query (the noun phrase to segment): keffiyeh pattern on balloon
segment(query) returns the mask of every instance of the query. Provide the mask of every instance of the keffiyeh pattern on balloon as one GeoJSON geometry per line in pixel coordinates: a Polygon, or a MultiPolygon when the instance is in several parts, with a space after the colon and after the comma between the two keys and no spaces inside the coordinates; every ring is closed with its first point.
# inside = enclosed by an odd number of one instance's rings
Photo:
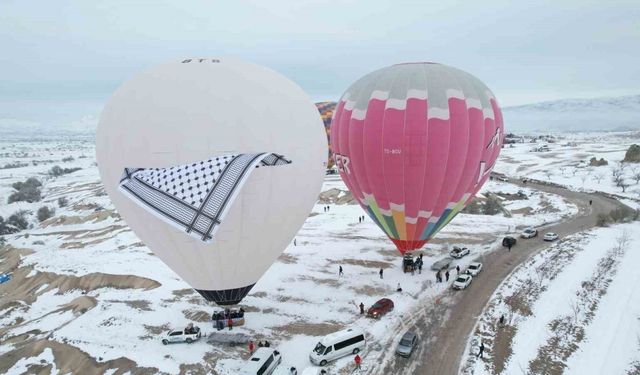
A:
{"type": "Polygon", "coordinates": [[[119,190],[146,210],[172,225],[205,242],[211,241],[238,193],[255,168],[288,164],[292,162],[281,155],[273,153],[256,153],[252,154],[234,154],[217,156],[210,159],[168,168],[126,168],[119,184],[119,190]]]}

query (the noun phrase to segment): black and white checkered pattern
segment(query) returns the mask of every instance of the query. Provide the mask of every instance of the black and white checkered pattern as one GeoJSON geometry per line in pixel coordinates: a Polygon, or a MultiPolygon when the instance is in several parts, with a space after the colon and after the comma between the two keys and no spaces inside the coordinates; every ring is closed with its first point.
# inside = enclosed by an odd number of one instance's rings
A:
{"type": "Polygon", "coordinates": [[[222,221],[235,197],[254,168],[287,164],[292,163],[281,155],[270,153],[261,153],[257,154],[237,154],[218,156],[204,161],[167,168],[126,168],[120,182],[119,189],[137,203],[155,215],[205,242],[211,241],[217,228],[222,221]]]}

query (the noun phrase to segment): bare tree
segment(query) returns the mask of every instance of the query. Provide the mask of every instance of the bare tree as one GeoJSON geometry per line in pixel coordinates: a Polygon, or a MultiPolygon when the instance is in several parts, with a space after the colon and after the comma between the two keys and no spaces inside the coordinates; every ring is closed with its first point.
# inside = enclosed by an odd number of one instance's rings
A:
{"type": "Polygon", "coordinates": [[[587,177],[588,179],[588,174],[582,174],[580,177],[580,178],[582,182],[582,188],[584,188],[584,184],[585,184],[587,177]]]}
{"type": "Polygon", "coordinates": [[[570,302],[569,302],[572,313],[573,313],[574,323],[575,324],[577,325],[578,321],[578,317],[580,312],[580,305],[574,300],[570,300],[570,302]]]}
{"type": "Polygon", "coordinates": [[[617,254],[620,255],[623,253],[627,246],[630,240],[630,235],[628,230],[627,229],[623,229],[620,235],[616,239],[616,243],[614,248],[617,254]]]}
{"type": "Polygon", "coordinates": [[[596,180],[598,184],[600,184],[604,178],[604,175],[600,173],[599,173],[594,176],[593,175],[594,180],[596,180]]]}
{"type": "Polygon", "coordinates": [[[623,193],[627,190],[626,189],[629,185],[625,180],[623,163],[620,163],[619,165],[611,170],[612,176],[613,181],[616,187],[620,187],[621,188],[623,193]]]}
{"type": "Polygon", "coordinates": [[[640,170],[636,168],[632,173],[632,179],[635,180],[636,184],[640,184],[640,170]]]}

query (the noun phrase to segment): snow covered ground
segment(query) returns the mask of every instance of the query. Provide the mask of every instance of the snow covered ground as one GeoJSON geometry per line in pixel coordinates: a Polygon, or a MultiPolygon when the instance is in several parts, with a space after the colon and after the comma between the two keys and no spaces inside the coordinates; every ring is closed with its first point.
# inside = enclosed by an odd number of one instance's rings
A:
{"type": "Polygon", "coordinates": [[[467,355],[461,366],[461,373],[474,374],[564,373],[569,374],[637,374],[640,367],[640,276],[636,269],[640,256],[640,223],[636,222],[605,228],[600,228],[565,239],[546,249],[515,270],[496,292],[485,309],[467,346],[467,355]],[[481,340],[486,348],[482,359],[476,358],[481,340]],[[505,322],[499,323],[502,315],[505,322]]]}
{"type": "Polygon", "coordinates": [[[629,197],[623,202],[633,207],[640,207],[640,163],[620,165],[629,146],[633,144],[640,144],[640,131],[620,133],[565,133],[557,136],[555,144],[544,141],[539,141],[535,143],[518,143],[505,146],[500,155],[500,161],[493,170],[514,177],[526,177],[560,184],[577,190],[592,191],[599,191],[629,197]],[[628,185],[625,192],[614,183],[612,171],[621,169],[624,184],[628,185]],[[599,160],[603,157],[609,164],[602,166],[590,166],[590,160],[594,157],[599,160]],[[550,151],[542,152],[532,150],[543,145],[548,145],[550,151]]]}
{"type": "MultiPolygon", "coordinates": [[[[5,141],[0,142],[0,166],[21,162],[27,166],[0,170],[0,215],[6,218],[18,210],[29,210],[30,228],[17,234],[4,236],[10,246],[2,250],[0,267],[8,267],[15,258],[21,262],[10,281],[0,286],[0,370],[4,362],[9,373],[21,373],[32,363],[50,364],[53,356],[58,369],[73,365],[77,357],[88,358],[103,371],[144,367],[156,372],[175,373],[195,369],[222,374],[236,374],[248,357],[247,348],[213,345],[203,341],[190,345],[161,345],[159,336],[170,328],[183,326],[193,320],[207,333],[213,332],[209,319],[215,307],[207,303],[145,247],[118,216],[101,186],[94,161],[92,141],[84,138],[34,141],[5,141]],[[35,203],[18,202],[6,205],[6,197],[13,191],[11,184],[34,176],[43,181],[43,201],[35,203]],[[44,204],[56,208],[55,216],[41,224],[33,214],[44,204]],[[54,164],[65,168],[80,167],[79,171],[57,177],[48,176],[47,172],[54,164]],[[66,207],[58,207],[61,196],[68,200],[66,207]],[[24,360],[9,364],[16,354],[24,360]]],[[[396,342],[395,328],[402,324],[403,314],[419,304],[431,303],[448,285],[434,283],[434,272],[425,271],[421,274],[403,274],[400,267],[401,258],[390,242],[369,219],[359,225],[357,218],[363,212],[358,205],[332,204],[329,212],[323,212],[324,203],[318,203],[296,237],[297,246],[290,245],[242,302],[247,314],[246,324],[233,330],[249,334],[256,340],[269,339],[282,353],[285,364],[303,368],[309,366],[308,354],[322,336],[345,327],[359,326],[365,330],[370,344],[364,356],[365,369],[376,366],[382,353],[396,342]],[[377,322],[360,316],[356,305],[362,302],[368,307],[383,296],[395,301],[395,310],[377,322]],[[338,265],[344,268],[344,277],[338,277],[338,265]],[[378,277],[379,268],[384,268],[384,280],[378,277]],[[403,287],[402,294],[395,291],[398,282],[403,287]]],[[[491,180],[480,193],[497,193],[509,215],[459,215],[423,250],[426,270],[454,245],[469,246],[472,255],[460,260],[461,267],[495,247],[504,234],[517,232],[520,228],[558,221],[578,209],[560,197],[491,180]],[[521,189],[527,199],[503,198],[515,194],[521,189]]],[[[328,366],[330,373],[348,373],[354,359],[346,357],[328,366]]],[[[326,177],[323,190],[346,190],[339,176],[326,177]]],[[[497,168],[505,172],[517,162],[508,158],[499,160],[497,168]]],[[[520,157],[505,149],[507,157],[520,157]]],[[[519,175],[540,173],[530,170],[519,175]]]]}

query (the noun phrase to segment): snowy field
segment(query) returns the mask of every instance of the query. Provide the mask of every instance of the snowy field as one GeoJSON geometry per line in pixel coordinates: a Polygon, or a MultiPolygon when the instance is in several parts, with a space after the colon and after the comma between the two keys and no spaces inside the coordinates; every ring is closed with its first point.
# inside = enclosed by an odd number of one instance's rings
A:
{"type": "Polygon", "coordinates": [[[480,318],[467,346],[466,356],[461,366],[461,374],[476,374],[638,374],[640,370],[640,277],[636,267],[640,259],[640,223],[634,222],[577,234],[565,239],[546,249],[516,269],[494,294],[480,318]],[[484,342],[485,350],[482,358],[477,358],[480,342],[484,342]]]}
{"type": "MultiPolygon", "coordinates": [[[[213,331],[209,318],[215,307],[205,301],[146,248],[129,229],[114,210],[100,183],[91,140],[64,139],[32,142],[4,141],[0,142],[0,168],[8,164],[20,167],[0,170],[0,215],[6,218],[20,210],[28,210],[29,229],[4,237],[8,245],[1,252],[0,272],[11,270],[12,279],[0,286],[0,371],[17,374],[31,371],[37,366],[61,369],[77,369],[88,364],[105,372],[145,368],[151,372],[176,373],[191,371],[236,374],[249,357],[247,348],[212,345],[203,340],[191,345],[162,345],[159,336],[170,328],[182,327],[193,320],[206,334],[213,331]],[[7,204],[7,198],[13,191],[12,184],[35,176],[43,182],[42,201],[34,203],[18,202],[7,204]],[[39,223],[34,212],[44,205],[55,207],[55,216],[39,223]],[[53,178],[48,172],[55,165],[81,170],[53,178]],[[58,205],[61,196],[69,201],[63,208],[58,205]]],[[[400,255],[370,219],[359,225],[357,217],[364,212],[356,205],[319,202],[296,237],[297,246],[291,244],[241,303],[247,312],[245,325],[233,330],[249,334],[255,341],[267,339],[282,352],[284,364],[301,369],[310,366],[308,355],[322,336],[346,327],[360,327],[366,331],[369,344],[364,356],[363,374],[378,365],[397,342],[396,333],[404,315],[418,304],[431,304],[449,285],[436,283],[430,265],[444,256],[454,244],[471,248],[471,255],[459,261],[462,268],[475,258],[497,247],[503,235],[516,232],[526,226],[537,226],[561,220],[577,211],[576,207],[558,196],[537,192],[494,180],[486,184],[480,194],[499,196],[505,212],[493,216],[460,214],[423,249],[425,268],[421,274],[402,274],[400,255]],[[396,306],[393,312],[377,321],[361,317],[357,307],[361,301],[368,307],[382,297],[392,298],[396,306]],[[344,269],[344,277],[337,277],[340,264],[344,269]],[[379,268],[384,268],[384,280],[378,277],[379,268]],[[525,198],[514,199],[520,189],[525,198]],[[330,205],[330,212],[323,212],[323,205],[330,205]],[[399,282],[404,292],[394,291],[399,282]]],[[[519,171],[516,162],[518,146],[502,155],[496,169],[512,175],[536,175],[535,169],[519,171]]],[[[327,176],[322,190],[345,204],[345,187],[338,176],[327,176]]],[[[353,358],[349,356],[330,364],[327,368],[331,374],[351,373],[353,358]]],[[[612,153],[619,156],[625,145],[611,145],[612,153]]],[[[565,153],[584,153],[580,148],[565,153]]],[[[567,155],[566,161],[579,159],[567,155]]],[[[534,163],[525,159],[521,165],[534,163]]]]}
{"type": "Polygon", "coordinates": [[[525,138],[526,143],[518,143],[505,146],[500,155],[500,161],[493,170],[513,177],[526,177],[551,182],[569,187],[575,190],[588,191],[600,191],[628,198],[622,201],[633,208],[640,207],[640,163],[634,163],[620,164],[629,146],[633,144],[640,144],[640,131],[621,133],[581,133],[556,135],[553,144],[541,139],[533,143],[529,142],[531,138],[525,138]],[[619,170],[621,174],[620,184],[626,185],[624,192],[614,181],[613,172],[619,170]],[[590,158],[605,159],[608,164],[600,166],[590,166],[590,158]],[[547,145],[550,151],[538,152],[533,149],[547,145]]]}

